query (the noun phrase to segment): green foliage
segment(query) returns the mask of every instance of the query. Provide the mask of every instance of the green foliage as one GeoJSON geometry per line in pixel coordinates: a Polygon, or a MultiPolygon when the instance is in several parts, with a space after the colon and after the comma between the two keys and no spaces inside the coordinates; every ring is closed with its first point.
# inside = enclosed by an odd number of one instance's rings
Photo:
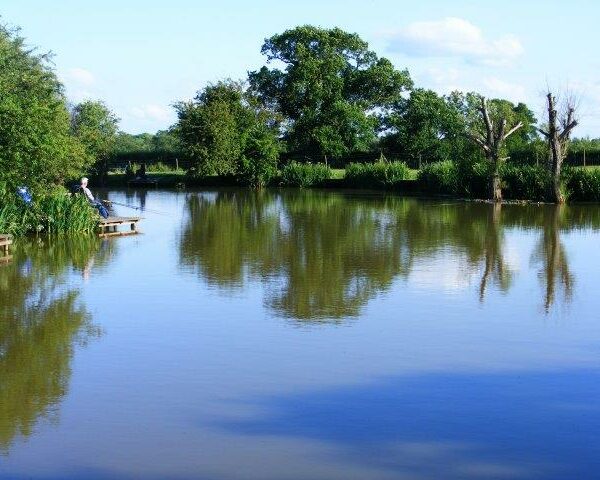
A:
{"type": "MultiPolygon", "coordinates": [[[[522,127],[500,144],[498,151],[488,151],[485,158],[494,164],[489,173],[491,177],[497,172],[505,158],[510,156],[510,152],[522,149],[530,142],[536,138],[535,124],[536,120],[533,114],[526,105],[520,103],[516,105],[506,100],[500,99],[490,99],[486,101],[490,121],[495,131],[502,122],[506,122],[506,132],[521,121],[522,127]]],[[[483,150],[472,141],[470,153],[465,154],[459,154],[458,150],[465,148],[461,145],[467,137],[480,137],[486,130],[483,116],[480,111],[481,95],[474,92],[463,93],[459,92],[454,92],[445,98],[449,106],[457,112],[462,126],[457,126],[455,140],[459,147],[452,153],[452,159],[461,158],[476,163],[478,159],[483,158],[483,150]]]]}
{"type": "MultiPolygon", "coordinates": [[[[487,196],[486,190],[490,167],[486,162],[480,162],[469,165],[448,161],[427,164],[418,174],[418,180],[423,191],[440,194],[446,194],[462,196],[469,198],[483,198],[487,196]]],[[[500,170],[504,193],[506,199],[521,200],[546,201],[552,184],[552,180],[546,169],[540,166],[504,164],[500,170]]]]}
{"type": "Polygon", "coordinates": [[[5,184],[0,184],[0,232],[22,237],[24,234],[45,232],[53,234],[62,233],[90,233],[94,231],[98,222],[98,215],[96,211],[83,196],[70,196],[65,188],[59,187],[40,195],[35,195],[33,204],[28,206],[5,184]]]}
{"type": "Polygon", "coordinates": [[[243,183],[256,188],[261,188],[267,185],[277,174],[277,166],[280,150],[279,142],[275,136],[273,131],[265,127],[258,126],[250,131],[246,140],[243,154],[241,160],[241,166],[240,177],[243,183]]]}
{"type": "Polygon", "coordinates": [[[386,151],[395,153],[415,164],[421,161],[428,162],[441,161],[450,158],[452,147],[451,142],[462,133],[462,120],[458,111],[441,97],[431,90],[419,89],[413,89],[409,98],[401,98],[394,106],[391,112],[384,118],[385,126],[389,133],[382,140],[382,146],[386,151]]]}
{"type": "Polygon", "coordinates": [[[378,188],[376,187],[390,188],[396,186],[399,182],[410,178],[410,170],[404,162],[389,162],[382,161],[373,163],[353,163],[348,165],[346,169],[345,180],[347,184],[355,187],[378,188]]]}
{"type": "Polygon", "coordinates": [[[283,168],[281,176],[282,176],[282,183],[287,186],[292,186],[304,188],[312,186],[316,186],[320,185],[327,180],[331,178],[331,170],[327,165],[323,164],[297,163],[299,162],[292,161],[283,168]]]}
{"type": "Polygon", "coordinates": [[[126,156],[133,153],[143,152],[144,153],[151,152],[153,148],[153,135],[148,133],[136,134],[136,135],[123,132],[118,132],[114,140],[112,152],[113,156],[126,156]]]}
{"type": "Polygon", "coordinates": [[[484,161],[473,162],[461,161],[457,162],[451,161],[444,161],[429,164],[423,167],[418,174],[418,180],[423,191],[439,194],[446,194],[469,198],[487,198],[487,188],[490,169],[489,163],[484,161]]]}
{"type": "Polygon", "coordinates": [[[448,160],[446,161],[431,163],[424,166],[418,173],[417,181],[420,183],[421,188],[425,191],[438,194],[456,194],[458,191],[458,169],[454,162],[448,160]]]}
{"type": "Polygon", "coordinates": [[[49,56],[37,53],[25,45],[24,40],[17,32],[0,25],[0,181],[7,183],[11,189],[21,184],[26,184],[35,191],[43,190],[49,184],[55,184],[77,174],[86,167],[88,159],[83,149],[70,134],[70,121],[62,86],[50,66],[49,56]]]}
{"type": "Polygon", "coordinates": [[[194,164],[196,171],[199,176],[236,174],[238,162],[242,152],[243,131],[247,129],[251,121],[251,113],[243,104],[243,91],[241,85],[233,82],[220,82],[206,88],[203,92],[199,93],[192,102],[180,102],[176,107],[179,119],[178,130],[185,154],[194,164]]]}
{"type": "Polygon", "coordinates": [[[72,127],[73,133],[83,146],[89,158],[93,159],[93,173],[100,175],[104,175],[108,173],[108,161],[113,150],[117,136],[118,124],[119,120],[106,106],[103,102],[97,101],[86,101],[74,106],[72,113],[72,127]]]}
{"type": "Polygon", "coordinates": [[[260,155],[265,155],[264,164],[272,163],[273,149],[276,142],[268,113],[264,110],[255,107],[254,100],[243,89],[240,83],[229,81],[208,86],[204,91],[200,92],[192,102],[182,102],[176,105],[179,119],[177,130],[185,154],[193,163],[197,176],[220,175],[233,175],[241,173],[249,173],[250,157],[256,163],[260,155]],[[258,151],[264,147],[263,153],[258,151]]]}
{"type": "Polygon", "coordinates": [[[572,168],[570,169],[564,169],[563,174],[565,178],[566,189],[571,200],[578,201],[591,201],[596,202],[600,201],[600,168],[572,168]]]}
{"type": "Polygon", "coordinates": [[[397,71],[389,60],[377,56],[357,34],[351,34],[337,28],[325,29],[312,26],[301,26],[273,36],[265,41],[262,50],[269,62],[274,60],[284,65],[284,69],[265,67],[249,74],[251,89],[257,94],[265,107],[281,113],[285,120],[285,135],[290,149],[320,158],[324,156],[339,157],[352,152],[369,150],[376,139],[378,120],[373,111],[384,111],[400,99],[403,91],[413,86],[407,71],[397,71]]]}
{"type": "Polygon", "coordinates": [[[552,179],[547,169],[541,166],[529,165],[518,165],[504,164],[501,169],[501,176],[503,183],[503,191],[506,199],[540,201],[546,201],[550,200],[549,196],[552,186],[552,179]]]}
{"type": "Polygon", "coordinates": [[[457,162],[458,182],[458,194],[465,197],[483,199],[489,197],[489,180],[495,166],[486,161],[481,161],[470,163],[464,162],[457,162]]]}
{"type": "Polygon", "coordinates": [[[136,163],[145,163],[147,166],[147,171],[151,171],[152,164],[163,163],[175,164],[175,160],[183,158],[182,148],[176,130],[172,128],[167,130],[161,130],[154,134],[145,133],[134,135],[123,132],[117,134],[111,154],[111,165],[117,165],[121,167],[129,162],[136,163]]]}

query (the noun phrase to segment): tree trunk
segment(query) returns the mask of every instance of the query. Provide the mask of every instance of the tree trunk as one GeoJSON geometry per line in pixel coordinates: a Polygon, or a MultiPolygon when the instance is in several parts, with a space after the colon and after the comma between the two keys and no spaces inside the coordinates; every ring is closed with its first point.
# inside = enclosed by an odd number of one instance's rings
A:
{"type": "Polygon", "coordinates": [[[564,203],[565,199],[561,191],[561,171],[563,162],[566,156],[571,131],[578,123],[574,117],[575,109],[574,104],[569,104],[560,125],[554,97],[549,91],[547,97],[548,125],[547,131],[540,129],[538,130],[547,138],[550,150],[550,154],[548,160],[548,167],[552,177],[552,184],[550,188],[549,196],[555,203],[560,204],[564,203]]]}
{"type": "Polygon", "coordinates": [[[502,196],[501,181],[499,169],[500,163],[499,155],[495,152],[492,152],[492,154],[488,156],[488,160],[493,167],[493,171],[491,176],[489,180],[489,199],[495,202],[502,202],[502,196]]]}
{"type": "Polygon", "coordinates": [[[490,200],[497,202],[502,202],[502,198],[501,181],[499,173],[495,172],[492,176],[490,180],[490,200]]]}
{"type": "Polygon", "coordinates": [[[552,198],[555,203],[560,204],[565,203],[565,198],[561,190],[561,179],[560,170],[553,175],[553,192],[552,198]]]}

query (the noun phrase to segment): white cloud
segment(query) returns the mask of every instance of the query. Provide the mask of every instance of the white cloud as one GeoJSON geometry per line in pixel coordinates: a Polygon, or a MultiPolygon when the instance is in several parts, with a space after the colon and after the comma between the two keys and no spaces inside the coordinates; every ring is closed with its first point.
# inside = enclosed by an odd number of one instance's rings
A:
{"type": "Polygon", "coordinates": [[[481,29],[463,18],[449,17],[440,20],[416,22],[410,24],[392,36],[390,47],[395,51],[417,56],[447,56],[460,57],[472,63],[494,66],[500,66],[510,64],[524,52],[522,44],[516,36],[508,34],[494,40],[486,39],[481,29]]]}
{"type": "Polygon", "coordinates": [[[95,82],[95,78],[93,74],[89,71],[82,68],[76,67],[68,70],[66,77],[71,82],[79,85],[86,86],[92,86],[95,82]]]}
{"type": "Polygon", "coordinates": [[[439,93],[444,94],[448,94],[453,91],[458,90],[460,91],[465,90],[464,86],[461,82],[461,76],[459,70],[455,68],[441,68],[437,67],[429,67],[422,71],[423,72],[414,76],[420,85],[422,83],[428,87],[433,89],[439,93]]]}
{"type": "Polygon", "coordinates": [[[516,102],[526,101],[526,95],[525,88],[521,85],[504,81],[495,77],[488,77],[483,80],[483,85],[487,91],[488,95],[504,98],[516,102]]]}
{"type": "Polygon", "coordinates": [[[140,106],[131,108],[131,114],[135,117],[142,120],[163,121],[171,120],[173,116],[173,112],[170,108],[154,104],[147,104],[140,106]]]}

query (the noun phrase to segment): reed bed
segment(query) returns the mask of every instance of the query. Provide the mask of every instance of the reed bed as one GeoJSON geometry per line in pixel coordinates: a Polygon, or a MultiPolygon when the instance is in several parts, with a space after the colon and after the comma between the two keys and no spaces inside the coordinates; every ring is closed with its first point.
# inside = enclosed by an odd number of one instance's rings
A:
{"type": "Polygon", "coordinates": [[[59,188],[47,193],[34,196],[32,205],[25,204],[12,189],[8,189],[5,185],[0,185],[0,232],[11,234],[16,237],[36,233],[65,234],[82,233],[90,233],[94,231],[98,223],[98,213],[82,196],[70,196],[65,188],[59,188]]]}

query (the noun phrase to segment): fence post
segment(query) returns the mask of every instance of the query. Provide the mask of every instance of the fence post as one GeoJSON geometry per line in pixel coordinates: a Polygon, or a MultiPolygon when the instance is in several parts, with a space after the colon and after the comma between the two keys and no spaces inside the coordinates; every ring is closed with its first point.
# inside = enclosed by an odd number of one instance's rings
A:
{"type": "Polygon", "coordinates": [[[176,169],[178,172],[179,168],[178,157],[177,159],[176,157],[175,162],[176,169]]]}
{"type": "Polygon", "coordinates": [[[586,150],[584,147],[583,152],[583,166],[586,167],[586,150]]]}

